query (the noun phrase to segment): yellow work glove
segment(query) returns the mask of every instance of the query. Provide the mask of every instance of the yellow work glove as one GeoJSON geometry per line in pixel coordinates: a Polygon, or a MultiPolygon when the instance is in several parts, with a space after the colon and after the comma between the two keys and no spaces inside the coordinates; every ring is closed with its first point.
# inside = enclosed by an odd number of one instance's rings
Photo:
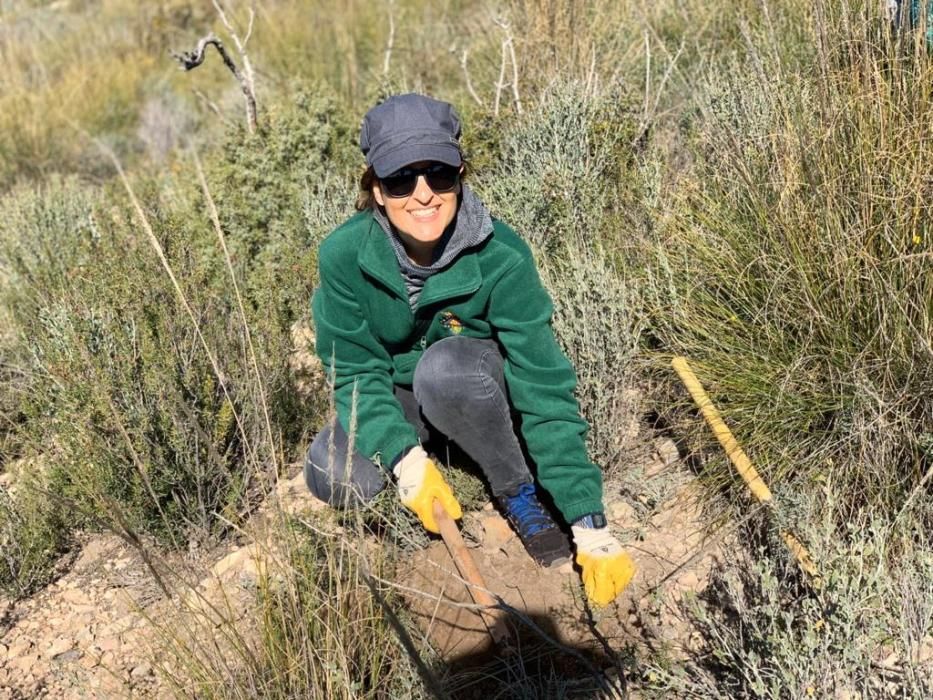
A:
{"type": "Polygon", "coordinates": [[[414,512],[428,531],[438,534],[440,531],[433,514],[433,503],[436,498],[454,520],[462,518],[461,506],[435,464],[420,446],[416,446],[407,452],[394,468],[393,472],[398,480],[399,497],[402,504],[414,512]]]}
{"type": "Polygon", "coordinates": [[[601,606],[607,605],[621,593],[631,580],[636,570],[634,563],[618,541],[609,531],[608,527],[598,528],[586,528],[578,526],[571,527],[576,550],[576,560],[582,570],[582,578],[587,597],[594,605],[601,606]]]}

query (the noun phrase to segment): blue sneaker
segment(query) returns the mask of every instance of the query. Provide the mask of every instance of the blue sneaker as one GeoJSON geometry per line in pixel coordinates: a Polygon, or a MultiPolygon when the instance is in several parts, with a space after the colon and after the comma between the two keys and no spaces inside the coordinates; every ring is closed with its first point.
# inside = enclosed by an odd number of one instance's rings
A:
{"type": "Polygon", "coordinates": [[[568,537],[559,527],[536,497],[534,483],[521,484],[515,495],[500,495],[498,500],[503,513],[521,540],[526,550],[539,565],[549,568],[559,566],[569,561],[571,556],[571,551],[568,537]]]}

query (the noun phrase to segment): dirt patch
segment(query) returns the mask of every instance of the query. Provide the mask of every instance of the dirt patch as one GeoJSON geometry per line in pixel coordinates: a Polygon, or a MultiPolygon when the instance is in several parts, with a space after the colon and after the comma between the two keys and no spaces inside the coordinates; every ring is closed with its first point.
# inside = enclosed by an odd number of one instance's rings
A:
{"type": "MultiPolygon", "coordinates": [[[[599,654],[606,651],[597,634],[615,651],[632,647],[655,651],[662,648],[667,655],[677,657],[696,647],[699,637],[682,612],[683,597],[698,594],[706,587],[711,569],[724,550],[718,538],[709,536],[699,500],[699,488],[669,441],[660,441],[641,463],[633,465],[625,483],[639,486],[607,485],[607,515],[639,568],[634,579],[623,595],[607,607],[591,613],[585,605],[579,575],[570,563],[553,571],[536,566],[502,517],[492,510],[466,515],[462,524],[474,558],[490,590],[516,611],[511,622],[519,639],[546,638],[573,649],[599,654]]],[[[438,541],[410,557],[402,584],[415,621],[443,659],[452,665],[485,658],[491,651],[488,634],[442,542],[438,541]]]]}
{"type": "MultiPolygon", "coordinates": [[[[176,584],[171,598],[166,597],[144,563],[138,551],[113,534],[86,536],[74,563],[58,581],[32,597],[15,603],[0,600],[0,700],[40,697],[59,698],[175,697],[168,688],[162,687],[152,659],[160,659],[171,672],[171,662],[158,650],[174,637],[184,642],[214,626],[210,633],[221,636],[218,625],[248,625],[257,583],[266,556],[255,543],[233,544],[194,556],[158,556],[164,579],[176,584]],[[192,585],[176,585],[185,580],[192,585]]],[[[300,473],[294,479],[282,482],[263,508],[281,507],[288,512],[325,507],[308,493],[300,473]]]]}
{"type": "Polygon", "coordinates": [[[162,593],[147,571],[139,555],[115,535],[87,538],[76,561],[69,571],[54,584],[30,599],[7,605],[7,625],[0,642],[0,698],[50,697],[123,697],[132,693],[147,696],[155,689],[153,671],[148,661],[150,640],[145,611],[163,597],[162,593]]]}

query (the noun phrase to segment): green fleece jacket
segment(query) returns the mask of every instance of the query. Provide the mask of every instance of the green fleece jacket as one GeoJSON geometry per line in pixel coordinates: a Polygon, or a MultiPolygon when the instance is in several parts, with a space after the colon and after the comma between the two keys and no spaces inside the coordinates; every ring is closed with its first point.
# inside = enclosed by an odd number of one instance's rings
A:
{"type": "Polygon", "coordinates": [[[540,482],[568,522],[588,513],[603,511],[601,472],[587,457],[585,443],[587,427],[574,396],[576,377],[572,366],[559,347],[551,329],[552,301],[540,282],[530,248],[505,224],[493,219],[493,233],[483,243],[464,252],[447,267],[428,278],[413,313],[397,260],[386,235],[367,210],[354,216],[324,239],[319,248],[320,285],[312,301],[318,355],[334,378],[338,418],[348,434],[355,402],[356,451],[385,467],[419,441],[414,427],[407,422],[393,392],[393,385],[410,386],[416,364],[427,346],[453,334],[497,340],[505,360],[505,377],[511,402],[521,417],[521,429],[540,482]]]}

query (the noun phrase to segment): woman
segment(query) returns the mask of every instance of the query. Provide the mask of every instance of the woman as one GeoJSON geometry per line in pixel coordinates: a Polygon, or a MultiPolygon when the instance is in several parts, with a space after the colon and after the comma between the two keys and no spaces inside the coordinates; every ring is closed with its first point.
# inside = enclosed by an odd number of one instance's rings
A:
{"type": "Polygon", "coordinates": [[[422,445],[436,430],[458,444],[481,468],[498,503],[533,558],[544,567],[567,561],[571,551],[565,534],[538,499],[534,477],[525,459],[512,418],[513,408],[539,481],[571,529],[588,596],[596,604],[607,604],[627,585],[635,568],[605,524],[600,470],[587,458],[584,440],[587,428],[574,397],[575,372],[555,341],[550,325],[552,304],[539,279],[529,248],[507,225],[495,219],[462,181],[464,166],[459,144],[460,124],[453,106],[418,94],[395,95],[366,113],[359,141],[368,167],[361,181],[360,211],[323,241],[319,250],[320,286],[312,299],[318,353],[334,379],[337,420],[317,435],[308,452],[304,473],[311,492],[335,507],[366,502],[385,487],[388,472],[396,477],[400,501],[414,512],[428,531],[439,532],[431,510],[436,498],[452,518],[461,518],[460,504],[422,445]]]}

